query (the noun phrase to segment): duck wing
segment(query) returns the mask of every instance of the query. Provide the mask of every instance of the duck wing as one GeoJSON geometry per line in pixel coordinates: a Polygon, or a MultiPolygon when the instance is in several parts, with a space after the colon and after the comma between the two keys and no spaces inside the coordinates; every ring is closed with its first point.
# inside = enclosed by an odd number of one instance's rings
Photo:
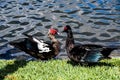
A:
{"type": "Polygon", "coordinates": [[[83,61],[88,62],[93,62],[91,63],[96,62],[97,62],[101,60],[102,59],[104,55],[102,55],[102,51],[107,47],[101,45],[91,44],[85,44],[81,46],[85,48],[86,51],[87,49],[87,53],[84,55],[83,60],[83,61]]]}
{"type": "Polygon", "coordinates": [[[31,41],[32,43],[35,43],[31,45],[36,45],[34,46],[35,47],[35,51],[37,49],[37,51],[39,51],[39,53],[50,52],[52,48],[52,45],[50,43],[47,43],[42,40],[38,40],[37,38],[33,37],[31,35],[28,35],[28,34],[23,34],[28,37],[29,41],[31,41]],[[36,46],[36,47],[35,46],[36,46]]]}
{"type": "Polygon", "coordinates": [[[52,45],[47,43],[42,40],[39,40],[35,38],[33,38],[33,41],[37,44],[37,48],[39,51],[39,53],[50,52],[51,50],[51,48],[49,48],[53,46],[52,45]]]}
{"type": "Polygon", "coordinates": [[[104,57],[105,58],[109,58],[107,59],[111,58],[109,56],[113,50],[119,49],[119,47],[117,45],[116,47],[112,46],[113,47],[109,46],[108,46],[104,47],[104,48],[101,52],[101,53],[104,57]]]}
{"type": "Polygon", "coordinates": [[[98,46],[98,48],[94,47],[89,45],[90,46],[86,45],[76,45],[78,46],[74,46],[74,48],[69,52],[68,56],[72,61],[79,62],[89,62],[90,63],[97,62],[102,59],[103,55],[101,54],[101,50],[102,48],[98,46]]]}
{"type": "Polygon", "coordinates": [[[103,56],[99,50],[100,49],[96,50],[98,49],[91,49],[93,50],[89,50],[83,58],[84,63],[85,62],[94,63],[100,61],[103,57],[103,56]]]}
{"type": "Polygon", "coordinates": [[[29,35],[24,34],[29,38],[25,38],[17,40],[10,42],[10,44],[24,51],[31,51],[35,53],[39,53],[50,52],[52,48],[50,48],[50,45],[52,47],[52,45],[43,41],[44,40],[39,40],[36,38],[29,35]]]}

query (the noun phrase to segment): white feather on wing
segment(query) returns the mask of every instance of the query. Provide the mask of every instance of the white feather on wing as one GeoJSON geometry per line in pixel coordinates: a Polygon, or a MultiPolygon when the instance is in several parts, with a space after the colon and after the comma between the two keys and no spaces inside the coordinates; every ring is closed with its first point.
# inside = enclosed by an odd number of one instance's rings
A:
{"type": "Polygon", "coordinates": [[[43,40],[39,40],[35,38],[32,39],[37,43],[37,44],[39,51],[39,53],[48,52],[50,52],[51,51],[49,47],[48,48],[48,44],[46,44],[43,40]]]}

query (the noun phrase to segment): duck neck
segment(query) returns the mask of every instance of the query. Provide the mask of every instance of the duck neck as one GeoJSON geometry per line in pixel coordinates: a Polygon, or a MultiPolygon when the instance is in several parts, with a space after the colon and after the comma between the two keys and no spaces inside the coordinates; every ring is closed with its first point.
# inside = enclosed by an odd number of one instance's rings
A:
{"type": "Polygon", "coordinates": [[[58,54],[60,50],[60,46],[59,48],[60,43],[59,42],[55,37],[54,35],[49,34],[48,36],[50,39],[52,43],[52,45],[55,51],[55,55],[59,55],[58,54]]]}
{"type": "Polygon", "coordinates": [[[71,30],[68,30],[67,35],[66,43],[66,47],[69,51],[70,50],[74,47],[74,39],[73,34],[71,30]]]}

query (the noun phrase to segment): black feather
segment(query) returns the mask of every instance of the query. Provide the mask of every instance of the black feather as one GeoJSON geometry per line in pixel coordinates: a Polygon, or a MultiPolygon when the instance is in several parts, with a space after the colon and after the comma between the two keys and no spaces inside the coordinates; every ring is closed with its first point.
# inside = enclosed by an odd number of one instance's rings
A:
{"type": "Polygon", "coordinates": [[[38,59],[45,60],[50,59],[56,56],[54,53],[55,53],[55,51],[53,47],[51,46],[53,45],[45,42],[44,43],[48,45],[47,47],[52,51],[46,52],[41,52],[43,53],[38,52],[41,50],[39,49],[38,48],[38,43],[34,41],[32,36],[31,35],[23,34],[29,38],[24,38],[13,41],[8,44],[15,46],[17,48],[18,48],[23,51],[32,56],[38,59]]]}
{"type": "Polygon", "coordinates": [[[75,45],[74,40],[74,39],[71,27],[68,25],[64,28],[64,31],[62,31],[67,33],[66,46],[66,48],[67,54],[70,59],[75,62],[91,62],[89,63],[93,62],[97,62],[102,59],[104,58],[108,58],[110,54],[113,50],[118,49],[116,48],[110,47],[112,48],[105,46],[93,44],[85,44],[75,45]]]}

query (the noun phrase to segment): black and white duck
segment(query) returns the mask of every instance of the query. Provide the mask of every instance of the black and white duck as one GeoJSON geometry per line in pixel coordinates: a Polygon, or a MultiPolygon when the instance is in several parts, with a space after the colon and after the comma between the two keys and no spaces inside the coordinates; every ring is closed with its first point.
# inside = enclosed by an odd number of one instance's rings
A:
{"type": "Polygon", "coordinates": [[[47,34],[49,39],[51,40],[51,43],[48,43],[42,40],[38,40],[38,39],[30,35],[26,34],[23,34],[28,38],[23,38],[10,42],[9,44],[15,47],[21,49],[19,50],[23,51],[28,54],[32,56],[33,57],[38,58],[36,59],[47,60],[53,58],[54,58],[59,54],[60,48],[60,44],[58,40],[57,40],[55,36],[56,36],[57,33],[58,35],[58,30],[53,28],[51,28],[50,30],[49,28],[48,34],[47,34]]]}
{"type": "Polygon", "coordinates": [[[102,59],[105,58],[109,58],[110,53],[114,50],[118,48],[116,47],[110,47],[106,46],[108,47],[105,46],[93,44],[75,44],[73,35],[71,27],[68,25],[67,24],[64,28],[63,32],[66,32],[67,34],[66,42],[65,46],[67,54],[71,61],[78,62],[76,63],[83,62],[91,62],[89,63],[93,62],[97,62],[102,59]]]}

